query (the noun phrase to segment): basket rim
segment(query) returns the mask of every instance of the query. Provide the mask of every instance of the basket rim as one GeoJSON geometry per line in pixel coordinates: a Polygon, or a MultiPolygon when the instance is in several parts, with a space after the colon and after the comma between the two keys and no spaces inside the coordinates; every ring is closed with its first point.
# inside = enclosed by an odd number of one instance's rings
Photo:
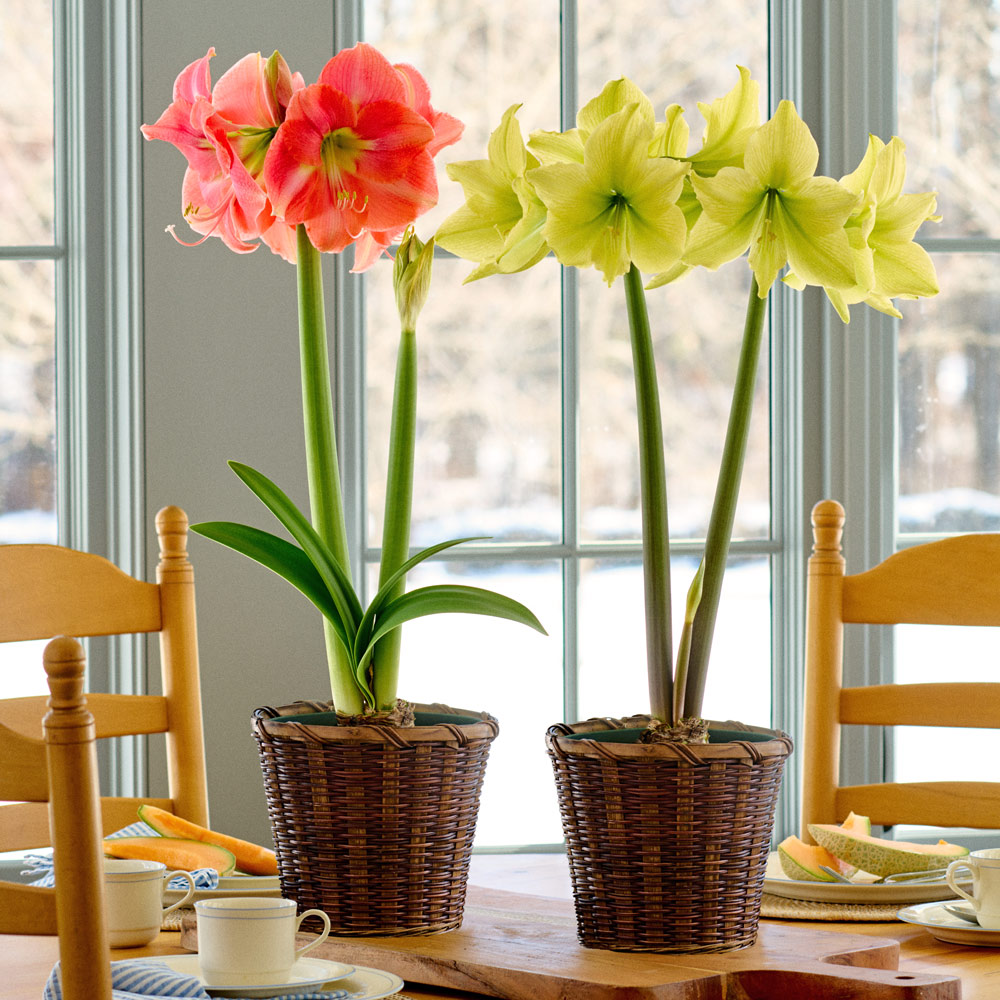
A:
{"type": "Polygon", "coordinates": [[[761,742],[736,740],[724,743],[696,744],[657,743],[653,744],[605,743],[592,739],[566,738],[571,735],[629,728],[645,728],[651,718],[647,714],[622,718],[597,717],[573,723],[551,725],[545,733],[546,745],[550,752],[562,757],[595,757],[607,759],[660,761],[665,760],[682,760],[692,764],[709,764],[722,761],[753,763],[784,760],[791,754],[793,746],[791,738],[781,730],[749,725],[740,722],[708,720],[709,729],[764,734],[773,737],[761,742]]]}
{"type": "Polygon", "coordinates": [[[297,722],[286,717],[334,710],[332,703],[299,701],[286,705],[275,707],[266,706],[255,709],[252,715],[253,727],[262,739],[280,738],[314,742],[403,746],[433,742],[463,745],[474,741],[495,739],[499,731],[497,720],[489,713],[452,707],[438,703],[413,705],[414,711],[463,717],[468,721],[407,727],[376,725],[339,726],[297,722]]]}

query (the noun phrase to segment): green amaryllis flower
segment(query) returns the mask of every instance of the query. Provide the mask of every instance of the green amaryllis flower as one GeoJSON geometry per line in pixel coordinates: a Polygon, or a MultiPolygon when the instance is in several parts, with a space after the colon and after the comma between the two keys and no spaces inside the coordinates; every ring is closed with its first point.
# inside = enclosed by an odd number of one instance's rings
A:
{"type": "Polygon", "coordinates": [[[527,172],[527,176],[547,210],[544,238],[562,265],[599,268],[609,284],[628,271],[633,263],[639,271],[664,272],[679,260],[687,233],[684,216],[676,204],[688,166],[671,159],[649,157],[654,125],[638,102],[601,120],[585,141],[583,163],[552,163],[527,172]]]}
{"type": "Polygon", "coordinates": [[[852,288],[856,282],[850,246],[844,225],[860,197],[831,178],[814,176],[819,154],[815,140],[789,100],[781,102],[773,118],[754,132],[747,141],[743,168],[724,167],[713,177],[692,176],[692,183],[703,210],[690,235],[683,262],[715,269],[749,250],[748,261],[756,277],[760,297],[765,298],[780,269],[787,263],[807,283],[842,289],[852,288]]]}
{"type": "MultiPolygon", "coordinates": [[[[910,298],[936,295],[939,290],[933,264],[927,252],[913,241],[917,230],[924,221],[936,221],[936,195],[932,192],[902,194],[906,170],[904,142],[895,136],[888,145],[872,134],[864,157],[856,170],[841,179],[840,183],[861,198],[847,221],[846,230],[851,245],[857,280],[852,289],[826,288],[827,295],[845,323],[850,319],[848,306],[861,302],[900,319],[901,314],[892,302],[893,297],[910,298]]],[[[806,284],[797,273],[791,273],[784,280],[793,287],[802,288],[806,284]]]]}
{"type": "MultiPolygon", "coordinates": [[[[687,158],[696,174],[702,177],[715,176],[724,166],[743,167],[746,148],[750,138],[760,126],[760,90],[757,81],[752,80],[749,69],[741,66],[739,70],[740,80],[727,95],[708,104],[699,102],[698,107],[705,119],[706,124],[701,150],[687,158]]],[[[666,122],[670,122],[669,108],[666,122]]]]}
{"type": "MultiPolygon", "coordinates": [[[[532,132],[528,144],[529,149],[536,155],[543,165],[562,162],[583,164],[585,145],[590,136],[607,118],[632,106],[636,107],[639,114],[648,121],[652,130],[653,142],[663,146],[662,126],[657,126],[652,102],[635,83],[624,76],[608,82],[599,94],[584,105],[576,115],[576,128],[563,132],[541,130],[532,132]]],[[[649,155],[660,155],[652,145],[649,150],[649,155]]],[[[684,142],[685,151],[687,135],[685,131],[684,142]]]]}
{"type": "Polygon", "coordinates": [[[462,185],[467,202],[443,222],[435,237],[437,244],[461,257],[478,262],[479,266],[466,278],[466,282],[497,273],[512,273],[530,268],[549,252],[542,234],[546,210],[525,178],[526,170],[539,166],[539,161],[526,149],[516,117],[520,105],[513,105],[506,111],[498,128],[491,134],[488,147],[488,159],[453,163],[447,166],[448,176],[462,185]]]}

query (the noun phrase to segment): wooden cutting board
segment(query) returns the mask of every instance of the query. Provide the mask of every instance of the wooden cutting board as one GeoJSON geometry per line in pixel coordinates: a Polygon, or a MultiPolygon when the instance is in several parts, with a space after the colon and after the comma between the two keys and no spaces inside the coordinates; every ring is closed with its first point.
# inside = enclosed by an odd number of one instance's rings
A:
{"type": "MultiPolygon", "coordinates": [[[[748,949],[716,955],[669,955],[616,952],[582,947],[577,940],[572,901],[469,887],[462,928],[443,934],[408,937],[330,937],[309,955],[392,971],[409,983],[451,988],[511,1000],[845,1000],[961,1000],[961,986],[956,977],[897,973],[899,944],[894,940],[813,929],[794,924],[763,923],[757,944],[748,949]]],[[[182,946],[197,950],[196,927],[185,925],[182,946]]]]}

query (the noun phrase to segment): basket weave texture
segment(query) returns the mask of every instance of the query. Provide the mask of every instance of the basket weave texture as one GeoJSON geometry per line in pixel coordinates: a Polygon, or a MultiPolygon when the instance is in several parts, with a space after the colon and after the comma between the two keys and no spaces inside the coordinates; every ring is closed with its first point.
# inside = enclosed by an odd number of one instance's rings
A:
{"type": "Polygon", "coordinates": [[[767,858],[780,780],[793,743],[784,733],[731,723],[710,723],[710,729],[762,733],[774,737],[761,742],[739,741],[701,745],[617,743],[568,736],[620,729],[646,727],[647,715],[624,719],[596,719],[548,728],[546,742],[554,770],[569,863],[580,942],[587,947],[630,951],[685,952],[719,952],[749,947],[756,939],[767,858]]]}
{"type": "Polygon", "coordinates": [[[336,935],[404,935],[433,933],[457,928],[462,922],[468,872],[482,786],[490,745],[499,728],[490,715],[437,705],[416,705],[418,726],[410,728],[303,724],[293,716],[329,711],[330,704],[299,702],[279,708],[258,708],[253,714],[254,734],[258,744],[283,896],[297,901],[299,909],[318,908],[327,912],[336,935]],[[432,713],[435,724],[421,725],[421,713],[432,713]],[[435,721],[452,714],[456,721],[435,721]]]}

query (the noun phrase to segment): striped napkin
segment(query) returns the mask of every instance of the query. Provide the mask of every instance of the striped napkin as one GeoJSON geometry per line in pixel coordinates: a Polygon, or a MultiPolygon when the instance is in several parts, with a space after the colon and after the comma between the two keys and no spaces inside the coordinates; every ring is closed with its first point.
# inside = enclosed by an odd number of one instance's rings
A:
{"type": "MultiPolygon", "coordinates": [[[[194,998],[198,1000],[212,1000],[199,979],[170,969],[166,964],[153,959],[140,961],[129,959],[111,963],[113,1000],[159,1000],[163,998],[194,998]]],[[[346,1000],[350,993],[345,989],[334,990],[297,992],[277,994],[272,1000],[346,1000]]],[[[50,975],[43,994],[43,1000],[63,1000],[59,967],[58,962],[50,975]]]]}
{"type": "MultiPolygon", "coordinates": [[[[54,887],[53,861],[51,852],[26,854],[23,860],[28,867],[22,874],[26,875],[35,874],[39,876],[30,883],[35,886],[46,887],[54,887]]],[[[138,821],[109,835],[107,839],[123,837],[146,836],[157,837],[157,832],[146,823],[138,821]]],[[[191,872],[196,888],[211,889],[218,887],[219,874],[212,868],[203,868],[191,872]]],[[[168,884],[168,888],[184,891],[188,888],[187,880],[177,877],[168,884]]]]}

